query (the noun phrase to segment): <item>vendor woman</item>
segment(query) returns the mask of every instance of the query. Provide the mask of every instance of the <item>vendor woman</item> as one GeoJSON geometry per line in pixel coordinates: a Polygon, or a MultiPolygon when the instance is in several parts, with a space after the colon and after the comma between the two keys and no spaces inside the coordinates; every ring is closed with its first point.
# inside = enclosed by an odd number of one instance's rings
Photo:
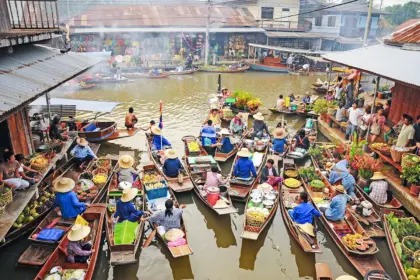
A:
{"type": "Polygon", "coordinates": [[[151,130],[153,136],[152,143],[152,149],[157,151],[162,150],[166,147],[171,147],[171,145],[169,141],[164,137],[161,134],[161,129],[155,126],[153,126],[151,130]]]}
{"type": "Polygon", "coordinates": [[[257,173],[254,165],[252,160],[248,159],[251,155],[251,154],[247,148],[243,148],[236,154],[239,158],[236,163],[234,167],[234,176],[237,177],[244,179],[249,179],[253,177],[255,178],[257,177],[257,173]]]}
{"type": "Polygon", "coordinates": [[[58,206],[61,212],[61,216],[66,219],[73,219],[77,217],[77,215],[82,214],[86,210],[87,204],[80,202],[76,194],[73,190],[75,186],[75,181],[69,178],[63,177],[58,180],[54,182],[55,199],[53,204],[52,209],[56,208],[58,206]]]}
{"type": "Polygon", "coordinates": [[[222,138],[221,142],[216,144],[217,145],[220,152],[223,153],[228,154],[233,151],[233,150],[235,147],[231,142],[230,137],[230,133],[227,128],[223,128],[221,131],[222,138]]]}
{"type": "Polygon", "coordinates": [[[82,138],[78,138],[76,141],[77,144],[70,153],[75,157],[76,163],[80,166],[78,167],[82,168],[84,164],[89,162],[93,159],[96,159],[97,157],[88,145],[89,143],[86,139],[82,138]]]}
{"type": "Polygon", "coordinates": [[[244,133],[246,124],[244,122],[242,119],[242,115],[243,114],[239,113],[231,120],[230,125],[230,129],[233,134],[241,135],[244,133]]]}
{"type": "Polygon", "coordinates": [[[166,176],[172,178],[177,178],[180,173],[183,169],[183,164],[182,166],[181,162],[177,156],[175,150],[171,149],[169,149],[165,151],[165,157],[166,157],[165,161],[163,165],[163,171],[166,176]]]}
{"type": "Polygon", "coordinates": [[[175,228],[180,229],[181,227],[182,209],[178,208],[174,208],[174,204],[172,200],[168,199],[165,203],[166,211],[160,211],[154,214],[148,218],[142,218],[142,221],[148,221],[153,224],[157,225],[157,230],[159,234],[163,236],[166,232],[170,230],[175,228]]]}
{"type": "Polygon", "coordinates": [[[133,183],[134,179],[137,177],[138,173],[133,167],[134,163],[135,162],[133,157],[129,155],[123,155],[119,158],[118,162],[119,166],[119,170],[117,170],[118,176],[118,181],[121,182],[126,182],[133,183]]]}
{"type": "Polygon", "coordinates": [[[69,263],[87,263],[90,256],[94,251],[92,249],[92,245],[86,240],[91,232],[91,227],[78,224],[74,224],[67,236],[67,238],[69,241],[67,245],[67,259],[69,263]]]}
{"type": "Polygon", "coordinates": [[[212,108],[204,124],[206,124],[208,120],[211,120],[214,126],[215,125],[220,125],[221,123],[219,111],[217,108],[212,108]]]}
{"type": "Polygon", "coordinates": [[[131,222],[137,222],[144,215],[144,211],[138,211],[135,207],[134,203],[132,202],[135,197],[136,197],[138,193],[138,189],[136,188],[126,188],[123,192],[121,197],[118,201],[116,205],[116,211],[114,215],[114,218],[116,218],[118,223],[120,223],[126,220],[130,221],[131,222]]]}

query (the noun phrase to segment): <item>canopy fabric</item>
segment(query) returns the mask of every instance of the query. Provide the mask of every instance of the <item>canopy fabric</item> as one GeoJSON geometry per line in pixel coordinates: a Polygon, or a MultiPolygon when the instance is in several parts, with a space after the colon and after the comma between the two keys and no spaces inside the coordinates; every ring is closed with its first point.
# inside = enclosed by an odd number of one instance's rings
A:
{"type": "Polygon", "coordinates": [[[294,53],[305,54],[309,55],[312,54],[312,55],[317,54],[319,55],[328,53],[325,51],[314,51],[303,49],[288,48],[277,46],[264,45],[251,43],[248,45],[257,48],[267,49],[274,50],[282,52],[294,53]]]}
{"type": "MultiPolygon", "coordinates": [[[[54,98],[50,98],[50,105],[76,105],[76,110],[81,111],[95,112],[102,113],[110,113],[116,106],[121,104],[116,102],[98,101],[93,101],[74,99],[54,98]]],[[[39,106],[46,105],[46,99],[43,97],[36,100],[29,105],[33,106],[39,106]]]]}

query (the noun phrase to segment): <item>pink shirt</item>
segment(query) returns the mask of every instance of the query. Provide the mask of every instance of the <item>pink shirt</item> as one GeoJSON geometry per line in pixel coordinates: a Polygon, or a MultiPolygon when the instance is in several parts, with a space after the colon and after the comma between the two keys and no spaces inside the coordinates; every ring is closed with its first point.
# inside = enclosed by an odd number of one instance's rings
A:
{"type": "Polygon", "coordinates": [[[216,187],[222,184],[224,184],[224,182],[220,173],[207,172],[206,181],[205,186],[210,187],[216,187]]]}

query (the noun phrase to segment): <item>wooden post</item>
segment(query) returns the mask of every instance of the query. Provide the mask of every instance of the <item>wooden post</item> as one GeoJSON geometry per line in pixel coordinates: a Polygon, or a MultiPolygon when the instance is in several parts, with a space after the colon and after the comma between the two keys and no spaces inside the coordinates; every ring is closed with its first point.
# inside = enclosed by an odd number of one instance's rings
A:
{"type": "Polygon", "coordinates": [[[46,96],[46,100],[48,115],[49,124],[51,124],[51,114],[50,105],[49,94],[48,92],[44,95],[46,96]]]}
{"type": "Polygon", "coordinates": [[[328,79],[328,83],[327,94],[328,96],[328,92],[330,85],[331,78],[332,66],[332,62],[330,62],[329,65],[328,79]]]}
{"type": "Polygon", "coordinates": [[[257,48],[258,47],[254,46],[254,63],[256,63],[256,52],[257,48]]]}

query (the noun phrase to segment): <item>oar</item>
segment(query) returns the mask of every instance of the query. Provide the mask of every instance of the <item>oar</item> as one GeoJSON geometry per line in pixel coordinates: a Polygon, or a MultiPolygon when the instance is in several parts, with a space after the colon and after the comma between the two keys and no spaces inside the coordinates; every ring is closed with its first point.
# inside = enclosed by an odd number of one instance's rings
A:
{"type": "Polygon", "coordinates": [[[153,240],[156,234],[157,230],[157,228],[155,228],[150,234],[147,239],[143,245],[143,248],[147,248],[153,240]]]}

